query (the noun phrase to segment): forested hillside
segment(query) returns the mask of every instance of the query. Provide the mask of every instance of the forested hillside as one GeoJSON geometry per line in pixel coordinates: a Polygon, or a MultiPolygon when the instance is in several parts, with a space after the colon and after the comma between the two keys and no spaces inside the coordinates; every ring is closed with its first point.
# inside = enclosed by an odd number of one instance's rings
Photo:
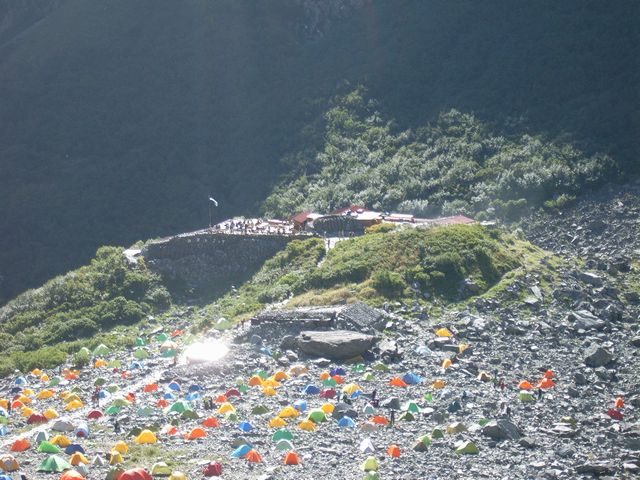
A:
{"type": "Polygon", "coordinates": [[[629,0],[612,3],[585,1],[518,3],[509,2],[381,1],[255,1],[81,0],[22,1],[0,0],[0,95],[3,100],[0,117],[0,301],[88,260],[100,244],[128,244],[141,239],[204,226],[208,221],[206,198],[211,193],[221,202],[216,217],[257,212],[261,201],[303,160],[313,161],[325,145],[325,112],[332,108],[331,99],[363,85],[375,100],[383,123],[394,119],[388,134],[395,136],[443,121],[455,108],[463,118],[489,126],[492,137],[523,146],[508,135],[541,139],[575,159],[608,159],[627,170],[636,170],[639,122],[637,113],[639,76],[638,4],[629,0]]]}

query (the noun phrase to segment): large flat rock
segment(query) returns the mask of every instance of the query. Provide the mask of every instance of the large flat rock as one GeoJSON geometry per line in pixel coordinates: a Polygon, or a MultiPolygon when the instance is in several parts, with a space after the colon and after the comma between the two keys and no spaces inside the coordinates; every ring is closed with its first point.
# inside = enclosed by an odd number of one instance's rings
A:
{"type": "Polygon", "coordinates": [[[297,338],[297,343],[299,350],[308,355],[326,357],[334,359],[345,359],[362,355],[372,347],[377,339],[373,336],[347,330],[334,330],[330,331],[303,331],[297,338]]]}

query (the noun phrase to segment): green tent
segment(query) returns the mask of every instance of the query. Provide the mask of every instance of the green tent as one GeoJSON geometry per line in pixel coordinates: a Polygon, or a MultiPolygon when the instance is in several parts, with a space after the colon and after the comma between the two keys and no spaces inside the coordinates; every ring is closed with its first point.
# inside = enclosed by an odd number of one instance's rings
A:
{"type": "Polygon", "coordinates": [[[122,361],[118,359],[114,359],[114,360],[109,361],[107,365],[108,368],[122,368],[122,361]]]}
{"type": "Polygon", "coordinates": [[[79,395],[84,394],[85,394],[85,392],[81,387],[77,386],[75,386],[72,390],[71,388],[71,392],[79,395]]]}
{"type": "Polygon", "coordinates": [[[329,378],[325,380],[324,380],[322,384],[326,387],[334,387],[338,384],[337,383],[333,378],[329,378]]]}
{"type": "Polygon", "coordinates": [[[428,445],[418,440],[419,441],[416,441],[412,448],[414,451],[419,452],[424,452],[428,451],[428,445]]]}
{"type": "Polygon", "coordinates": [[[37,451],[40,453],[49,453],[53,454],[60,453],[61,449],[57,446],[47,441],[42,441],[39,445],[37,451]]]}
{"type": "Polygon", "coordinates": [[[314,409],[309,412],[307,419],[312,421],[315,423],[326,422],[327,420],[325,412],[321,409],[314,409]]]}
{"type": "Polygon", "coordinates": [[[404,421],[415,421],[415,417],[411,412],[407,411],[408,412],[404,412],[399,418],[399,420],[404,421]]]}
{"type": "Polygon", "coordinates": [[[423,397],[425,401],[430,402],[434,401],[433,400],[433,395],[430,393],[426,393],[423,397]]]}
{"type": "Polygon", "coordinates": [[[104,356],[109,354],[110,352],[109,348],[105,345],[103,344],[99,344],[93,351],[93,356],[104,356]]]}
{"type": "Polygon", "coordinates": [[[235,385],[238,386],[245,385],[245,382],[243,378],[239,377],[235,379],[235,385]]]}
{"type": "Polygon", "coordinates": [[[164,462],[156,462],[152,467],[151,471],[151,475],[156,476],[170,476],[172,472],[172,469],[164,462]]]}
{"type": "Polygon", "coordinates": [[[195,411],[190,409],[191,410],[186,410],[180,414],[181,418],[187,420],[194,420],[199,418],[199,414],[195,411]]]}
{"type": "Polygon", "coordinates": [[[127,400],[123,398],[118,398],[114,399],[111,405],[113,406],[120,407],[124,407],[130,405],[130,402],[127,400]]]}
{"type": "Polygon", "coordinates": [[[292,434],[289,430],[285,428],[281,428],[281,429],[276,430],[272,436],[272,440],[274,441],[285,440],[293,441],[294,438],[292,434]]]}
{"type": "Polygon", "coordinates": [[[249,387],[247,385],[243,384],[238,386],[238,390],[242,393],[247,393],[249,391],[249,387]]]}
{"type": "Polygon", "coordinates": [[[486,426],[489,422],[490,424],[490,420],[485,418],[479,419],[477,423],[482,427],[486,426]]]}
{"type": "Polygon", "coordinates": [[[230,412],[228,412],[225,416],[225,420],[231,422],[236,422],[238,421],[238,417],[236,413],[230,412]]]}
{"type": "Polygon", "coordinates": [[[120,467],[111,467],[107,473],[105,480],[115,480],[119,479],[122,474],[124,473],[124,469],[120,467]]]}
{"type": "Polygon", "coordinates": [[[37,471],[42,472],[48,472],[50,473],[55,472],[59,473],[72,468],[72,467],[66,460],[61,457],[57,455],[51,455],[41,463],[37,470],[37,471]]]}
{"type": "Polygon", "coordinates": [[[105,410],[105,414],[108,415],[116,415],[120,413],[121,409],[122,408],[112,405],[105,410]]]}
{"type": "Polygon", "coordinates": [[[257,375],[258,376],[263,380],[265,380],[268,378],[268,374],[266,371],[262,370],[259,370],[252,373],[251,376],[257,375]]]}
{"type": "Polygon", "coordinates": [[[456,449],[455,452],[458,454],[478,454],[479,452],[478,448],[477,447],[473,442],[469,441],[464,441],[466,442],[462,442],[456,449]]]}
{"type": "Polygon", "coordinates": [[[410,401],[403,405],[402,409],[409,412],[414,413],[420,413],[420,409],[418,405],[414,402],[410,401]]]}
{"type": "Polygon", "coordinates": [[[77,354],[89,357],[91,357],[91,351],[86,347],[82,347],[77,353],[77,354]]]}
{"type": "Polygon", "coordinates": [[[384,372],[389,372],[390,370],[390,368],[386,365],[382,363],[376,363],[373,367],[373,368],[375,371],[384,372]]]}
{"type": "Polygon", "coordinates": [[[120,388],[118,385],[114,384],[110,384],[104,388],[110,393],[114,393],[120,389],[120,388]]]}
{"type": "Polygon", "coordinates": [[[419,436],[418,441],[428,446],[429,445],[432,443],[431,436],[427,435],[424,435],[420,437],[419,436]]]}
{"type": "Polygon", "coordinates": [[[0,424],[8,424],[8,418],[2,415],[0,415],[0,424]]]}
{"type": "Polygon", "coordinates": [[[365,371],[365,365],[361,363],[359,364],[357,364],[352,367],[352,372],[357,373],[361,373],[365,371]]]}
{"type": "Polygon", "coordinates": [[[149,406],[145,406],[140,408],[136,412],[138,416],[150,416],[154,414],[154,409],[149,406]]]}
{"type": "Polygon", "coordinates": [[[106,384],[108,380],[103,377],[97,377],[94,382],[94,385],[97,386],[102,386],[106,384]]]}
{"type": "Polygon", "coordinates": [[[365,471],[366,472],[373,471],[377,471],[379,467],[379,463],[375,457],[371,456],[365,460],[361,466],[361,469],[365,471]]]}
{"type": "Polygon", "coordinates": [[[166,333],[162,332],[158,334],[157,334],[155,338],[156,338],[156,341],[161,342],[163,342],[170,338],[169,337],[166,333]]]}
{"type": "Polygon", "coordinates": [[[436,427],[432,430],[431,435],[431,439],[442,439],[444,438],[444,434],[443,430],[437,427],[436,427]]]}
{"type": "Polygon", "coordinates": [[[176,356],[177,354],[177,350],[173,349],[169,349],[161,352],[161,356],[164,358],[171,358],[176,356]]]}
{"type": "Polygon", "coordinates": [[[217,320],[214,326],[214,328],[218,329],[219,330],[223,330],[231,328],[233,325],[231,322],[226,319],[222,317],[221,318],[217,320]]]}
{"type": "Polygon", "coordinates": [[[146,359],[149,357],[149,353],[145,350],[143,348],[139,348],[135,350],[133,354],[134,358],[135,358],[139,360],[146,359]]]}
{"type": "Polygon", "coordinates": [[[128,432],[127,436],[131,437],[135,437],[139,436],[143,429],[140,427],[134,427],[128,432]]]}
{"type": "Polygon", "coordinates": [[[276,450],[281,451],[290,451],[294,450],[294,448],[292,442],[288,440],[284,439],[277,441],[276,448],[276,450]]]}
{"type": "Polygon", "coordinates": [[[135,345],[141,347],[146,345],[146,343],[144,339],[140,337],[139,336],[136,340],[135,345]]]}
{"type": "Polygon", "coordinates": [[[166,409],[165,413],[168,413],[173,412],[182,413],[186,411],[191,409],[190,405],[187,402],[183,401],[176,401],[170,406],[166,409]]]}
{"type": "Polygon", "coordinates": [[[520,391],[518,395],[518,400],[528,403],[529,402],[535,402],[535,398],[533,394],[531,392],[527,391],[520,391]]]}
{"type": "Polygon", "coordinates": [[[363,374],[361,378],[362,381],[371,381],[375,380],[375,379],[374,375],[370,372],[367,372],[363,374]]]}
{"type": "Polygon", "coordinates": [[[48,383],[48,386],[51,387],[59,385],[63,380],[62,377],[58,376],[51,377],[48,383]]]}
{"type": "Polygon", "coordinates": [[[265,406],[261,404],[260,404],[258,405],[257,405],[253,408],[251,413],[255,415],[262,415],[268,413],[269,413],[269,409],[265,406]]]}
{"type": "Polygon", "coordinates": [[[375,471],[368,471],[370,472],[366,472],[365,477],[364,475],[363,480],[380,480],[379,474],[375,471]]]}

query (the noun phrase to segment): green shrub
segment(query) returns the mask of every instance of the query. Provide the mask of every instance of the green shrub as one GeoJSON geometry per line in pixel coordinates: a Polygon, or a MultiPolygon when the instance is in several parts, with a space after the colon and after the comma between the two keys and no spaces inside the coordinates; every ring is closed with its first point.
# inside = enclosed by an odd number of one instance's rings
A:
{"type": "Polygon", "coordinates": [[[546,201],[543,204],[545,209],[550,210],[559,210],[574,202],[576,199],[575,195],[562,194],[554,198],[546,201]]]}
{"type": "Polygon", "coordinates": [[[396,272],[390,272],[386,270],[376,271],[371,277],[371,280],[373,288],[384,296],[391,298],[395,298],[401,296],[407,285],[406,283],[400,274],[396,272]]]}
{"type": "Polygon", "coordinates": [[[89,365],[91,359],[89,353],[85,350],[80,350],[74,354],[73,357],[73,363],[74,367],[79,368],[85,367],[85,366],[89,365]]]}
{"type": "Polygon", "coordinates": [[[374,225],[370,226],[365,229],[365,234],[385,233],[390,232],[396,229],[398,225],[391,223],[381,223],[374,225]]]}

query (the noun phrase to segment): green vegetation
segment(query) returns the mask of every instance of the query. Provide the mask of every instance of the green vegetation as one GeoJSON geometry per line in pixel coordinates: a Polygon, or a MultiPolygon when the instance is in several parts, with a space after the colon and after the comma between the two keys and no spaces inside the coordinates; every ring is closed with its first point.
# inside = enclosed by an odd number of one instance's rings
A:
{"type": "Polygon", "coordinates": [[[70,273],[53,279],[37,290],[27,291],[0,309],[0,339],[5,346],[0,357],[3,372],[12,371],[14,367],[24,371],[37,367],[45,368],[60,364],[70,353],[79,349],[81,345],[97,343],[97,339],[105,339],[110,344],[120,346],[127,343],[126,336],[116,335],[110,338],[109,332],[115,327],[138,325],[149,313],[165,311],[170,305],[171,298],[156,275],[147,270],[143,261],[133,268],[128,266],[121,247],[101,247],[90,264],[70,273]]]}
{"type": "Polygon", "coordinates": [[[287,212],[303,210],[329,211],[343,205],[358,204],[380,210],[394,210],[424,216],[434,216],[440,213],[478,215],[482,218],[496,217],[507,220],[517,220],[531,208],[546,205],[560,206],[568,202],[570,196],[607,178],[613,166],[612,159],[601,155],[587,156],[569,144],[526,134],[508,136],[498,133],[474,116],[454,110],[440,115],[436,122],[413,131],[395,131],[392,123],[382,118],[373,101],[367,99],[363,89],[359,88],[347,95],[335,98],[332,107],[325,115],[324,136],[326,144],[307,161],[300,161],[287,178],[264,203],[267,214],[285,216],[287,212]],[[558,190],[567,193],[557,197],[558,190]]]}
{"type": "MultiPolygon", "coordinates": [[[[266,2],[242,0],[172,2],[116,0],[102,1],[0,1],[0,125],[0,303],[59,274],[87,263],[101,244],[127,245],[141,238],[150,238],[202,227],[208,223],[206,197],[213,194],[220,202],[215,218],[251,214],[293,164],[297,172],[316,174],[315,152],[324,148],[323,114],[330,98],[363,83],[380,103],[381,118],[397,119],[390,131],[403,145],[389,148],[420,163],[423,157],[407,151],[414,142],[431,145],[420,136],[420,127],[436,120],[441,112],[470,112],[491,126],[494,137],[526,131],[531,137],[500,151],[531,158],[527,150],[544,150],[537,141],[541,136],[563,145],[575,141],[588,158],[595,152],[608,152],[628,170],[638,169],[638,125],[637,2],[577,0],[534,2],[491,1],[299,1],[266,2]],[[400,131],[413,132],[406,141],[397,136],[400,131]],[[305,161],[310,170],[298,168],[305,161]]],[[[468,182],[481,174],[476,168],[448,169],[449,161],[441,163],[445,176],[462,178],[459,189],[439,198],[426,191],[434,208],[460,198],[476,209],[475,195],[484,199],[482,190],[468,195],[468,182]]],[[[391,189],[382,203],[392,205],[418,198],[428,172],[416,176],[416,192],[391,189]]],[[[385,149],[370,148],[371,156],[356,155],[377,164],[376,154],[383,153],[391,173],[398,164],[385,149]]],[[[376,133],[386,136],[385,123],[368,137],[355,129],[353,137],[376,143],[376,133]]],[[[358,170],[347,191],[360,192],[358,170]]],[[[464,158],[483,158],[483,152],[462,152],[464,158]]],[[[557,164],[544,153],[537,162],[557,164]]],[[[513,182],[529,171],[513,170],[513,182]]],[[[470,146],[494,149],[482,140],[470,146]]],[[[438,149],[453,137],[447,131],[438,149]]],[[[403,179],[416,170],[397,171],[403,179]]],[[[399,185],[382,174],[388,186],[399,185]]],[[[422,205],[405,205],[419,212],[422,205]]],[[[305,202],[293,197],[295,207],[305,202]]]]}
{"type": "Polygon", "coordinates": [[[436,296],[448,301],[469,297],[472,292],[461,287],[465,279],[472,281],[478,293],[484,292],[499,281],[505,273],[519,267],[521,259],[511,252],[513,245],[522,243],[497,230],[489,230],[479,225],[460,226],[425,229],[405,228],[389,232],[373,233],[339,242],[318,265],[324,251],[321,240],[313,239],[292,243],[287,249],[266,262],[262,270],[236,292],[232,292],[211,306],[211,317],[222,316],[231,320],[244,319],[264,307],[266,303],[288,299],[288,306],[331,304],[359,299],[378,305],[388,299],[412,300],[425,294],[436,296]]]}

